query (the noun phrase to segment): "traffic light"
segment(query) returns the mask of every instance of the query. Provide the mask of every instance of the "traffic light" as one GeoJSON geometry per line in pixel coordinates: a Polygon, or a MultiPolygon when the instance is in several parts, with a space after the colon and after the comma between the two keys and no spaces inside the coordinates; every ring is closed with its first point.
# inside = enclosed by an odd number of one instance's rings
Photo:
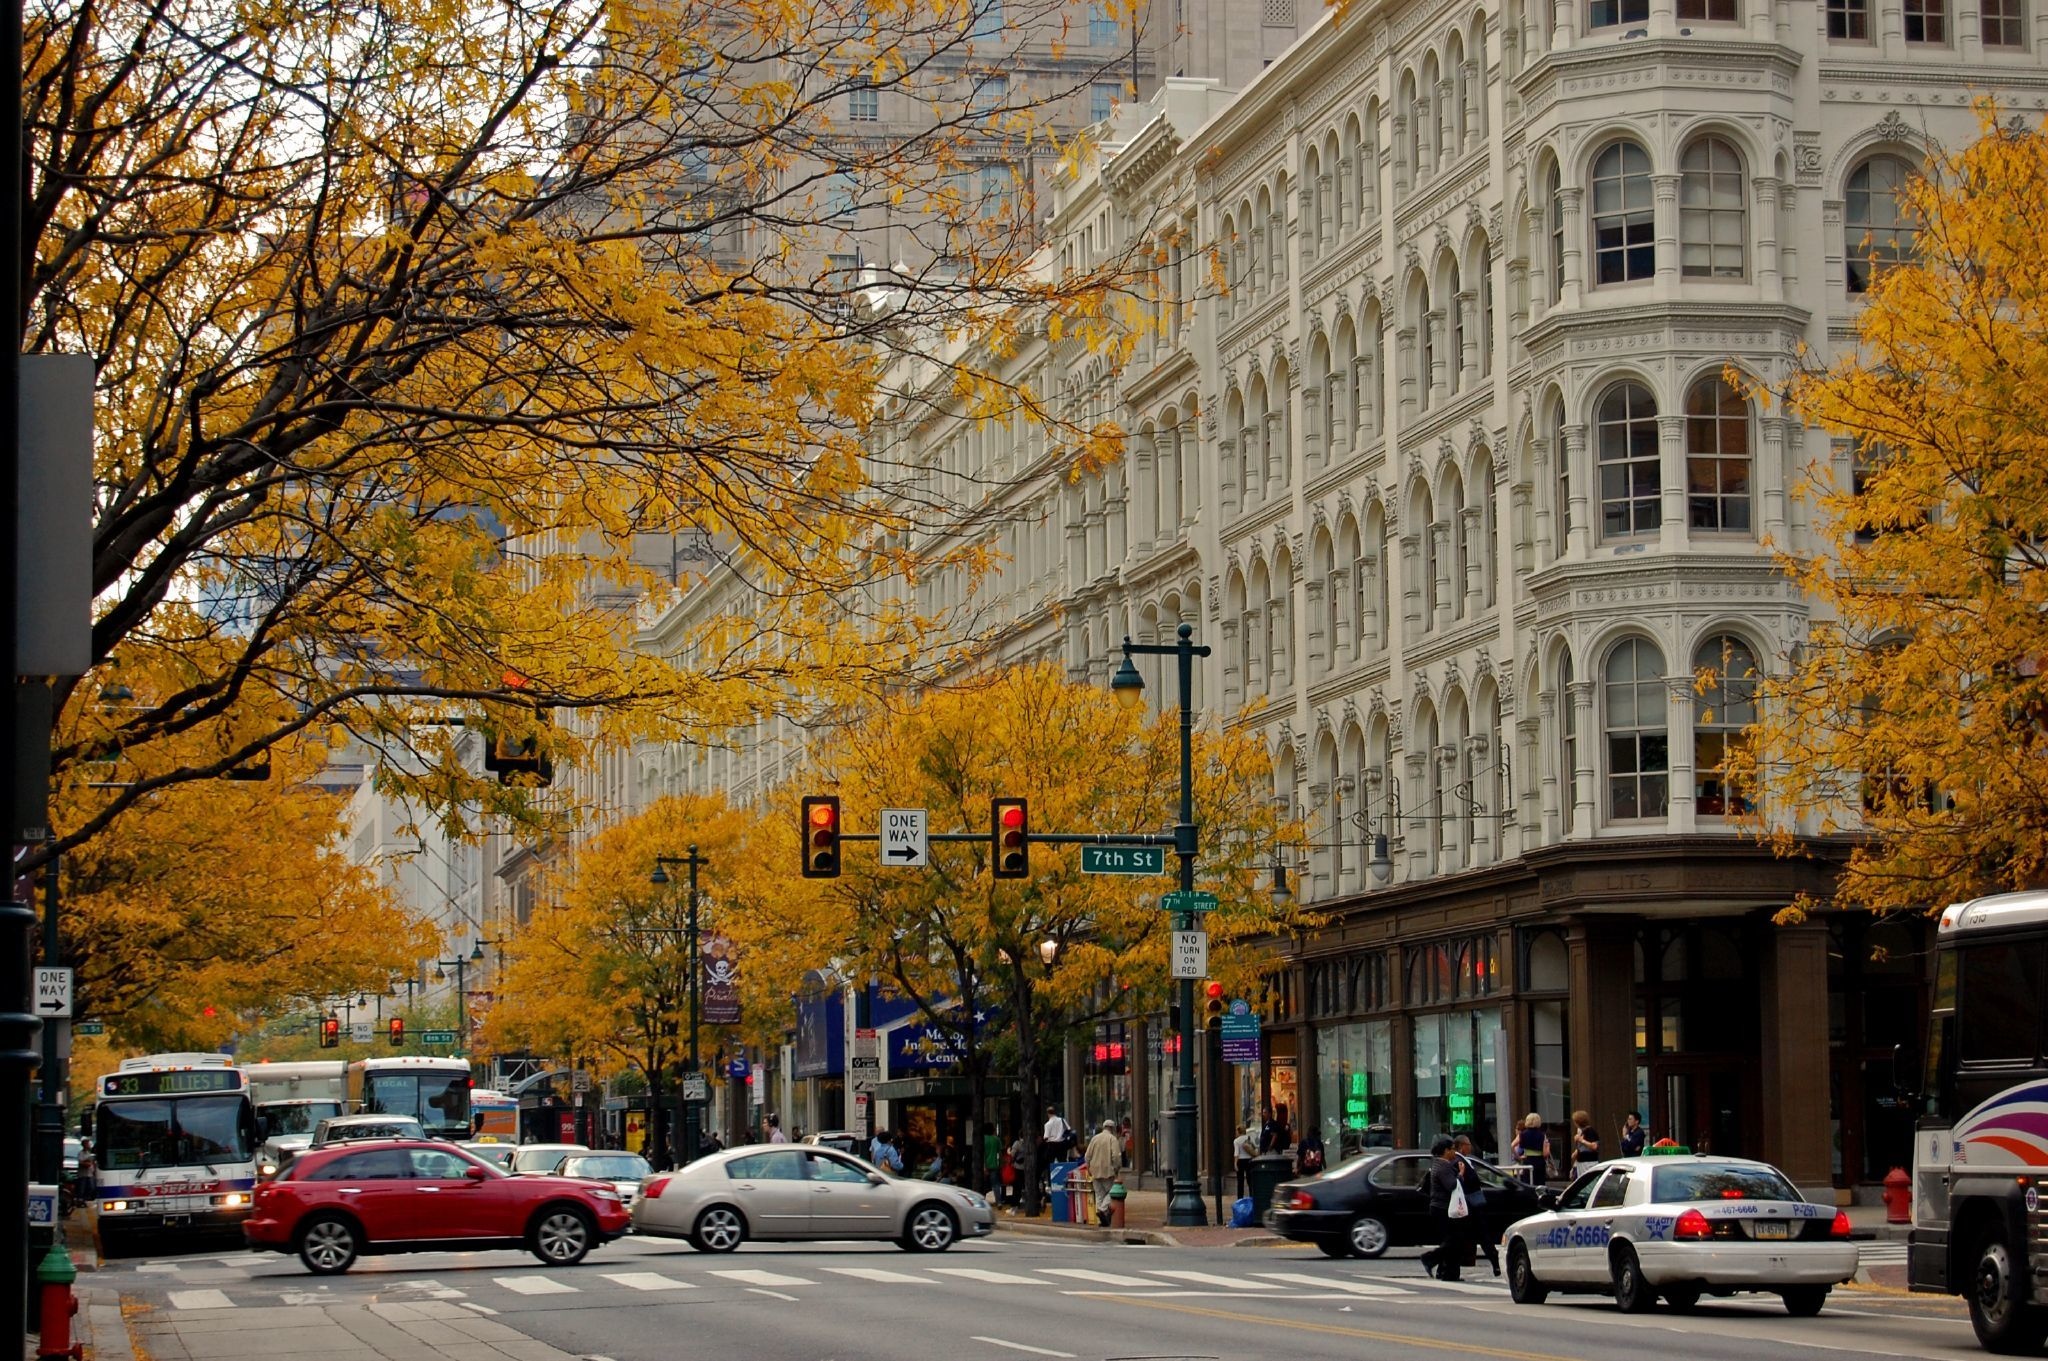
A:
{"type": "Polygon", "coordinates": [[[391,1047],[401,1047],[405,1040],[405,1023],[403,1019],[394,1017],[389,1021],[388,1032],[388,1041],[391,1047]]]}
{"type": "Polygon", "coordinates": [[[340,1020],[337,1016],[329,1015],[322,1018],[320,1025],[320,1034],[319,1043],[321,1048],[332,1048],[338,1046],[340,1038],[340,1020]]]}
{"type": "Polygon", "coordinates": [[[802,832],[804,840],[802,876],[808,878],[837,878],[840,871],[840,799],[836,796],[807,796],[802,801],[802,832]]]}
{"type": "Polygon", "coordinates": [[[523,736],[497,731],[487,723],[479,721],[476,726],[482,729],[486,743],[483,758],[484,771],[496,775],[501,784],[537,788],[549,787],[552,780],[551,738],[546,734],[551,725],[548,708],[537,708],[535,730],[523,736]]]}
{"type": "Polygon", "coordinates": [[[998,798],[992,800],[991,820],[993,845],[992,874],[995,879],[1020,879],[1028,877],[1029,832],[1028,821],[1028,805],[1026,799],[998,798]]]}
{"type": "Polygon", "coordinates": [[[1203,1023],[1205,1027],[1220,1024],[1226,1010],[1226,1003],[1223,984],[1217,981],[1211,980],[1204,984],[1204,1001],[1203,1023]]]}

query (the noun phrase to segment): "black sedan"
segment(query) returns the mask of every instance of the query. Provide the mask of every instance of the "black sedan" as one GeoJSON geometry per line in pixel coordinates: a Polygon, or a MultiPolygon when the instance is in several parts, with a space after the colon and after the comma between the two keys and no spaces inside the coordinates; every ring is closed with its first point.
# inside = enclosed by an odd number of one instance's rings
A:
{"type": "MultiPolygon", "coordinates": [[[[1391,1150],[1366,1153],[1310,1179],[1291,1181],[1278,1187],[1265,1217],[1265,1226],[1285,1238],[1314,1243],[1327,1255],[1377,1258],[1394,1246],[1430,1245],[1438,1241],[1430,1219],[1425,1179],[1432,1157],[1423,1150],[1391,1150]]],[[[1507,1226],[1544,1208],[1535,1189],[1489,1165],[1476,1164],[1486,1194],[1475,1214],[1483,1241],[1496,1241],[1507,1226]]]]}

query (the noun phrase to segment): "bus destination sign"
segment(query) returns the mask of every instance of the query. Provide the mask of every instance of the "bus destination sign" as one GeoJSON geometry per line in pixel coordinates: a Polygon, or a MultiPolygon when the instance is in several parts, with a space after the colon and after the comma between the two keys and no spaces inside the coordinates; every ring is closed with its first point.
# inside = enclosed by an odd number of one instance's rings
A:
{"type": "Polygon", "coordinates": [[[239,1091],[244,1089],[245,1075],[238,1070],[222,1068],[142,1071],[110,1075],[102,1079],[101,1094],[107,1096],[177,1095],[199,1093],[239,1091]]]}

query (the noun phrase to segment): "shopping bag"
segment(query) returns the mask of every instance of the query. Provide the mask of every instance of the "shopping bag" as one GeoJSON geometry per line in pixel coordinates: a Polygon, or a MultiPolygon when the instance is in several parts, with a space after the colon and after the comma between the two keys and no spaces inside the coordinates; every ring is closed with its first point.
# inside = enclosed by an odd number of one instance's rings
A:
{"type": "Polygon", "coordinates": [[[1454,1186],[1447,1210],[1447,1217],[1456,1220],[1467,1218],[1470,1214],[1470,1206],[1462,1184],[1454,1186]]]}
{"type": "Polygon", "coordinates": [[[1256,1226],[1256,1208],[1253,1199],[1247,1196],[1233,1201],[1230,1228],[1249,1228],[1256,1226]]]}

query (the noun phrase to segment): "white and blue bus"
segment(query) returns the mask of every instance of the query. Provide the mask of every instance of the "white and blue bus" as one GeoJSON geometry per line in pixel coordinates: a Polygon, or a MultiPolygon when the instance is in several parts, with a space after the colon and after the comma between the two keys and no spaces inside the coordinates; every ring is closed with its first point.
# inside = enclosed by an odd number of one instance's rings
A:
{"type": "Polygon", "coordinates": [[[248,1093],[248,1078],[225,1054],[173,1053],[127,1059],[96,1083],[91,1152],[95,1171],[93,1199],[102,1254],[112,1256],[147,1230],[237,1232],[249,1213],[256,1176],[255,1155],[260,1136],[248,1093]]]}
{"type": "Polygon", "coordinates": [[[473,1084],[469,1063],[461,1058],[412,1055],[362,1059],[348,1064],[347,1095],[352,1113],[406,1115],[417,1117],[428,1137],[464,1141],[473,1135],[470,1094],[473,1084]]]}

